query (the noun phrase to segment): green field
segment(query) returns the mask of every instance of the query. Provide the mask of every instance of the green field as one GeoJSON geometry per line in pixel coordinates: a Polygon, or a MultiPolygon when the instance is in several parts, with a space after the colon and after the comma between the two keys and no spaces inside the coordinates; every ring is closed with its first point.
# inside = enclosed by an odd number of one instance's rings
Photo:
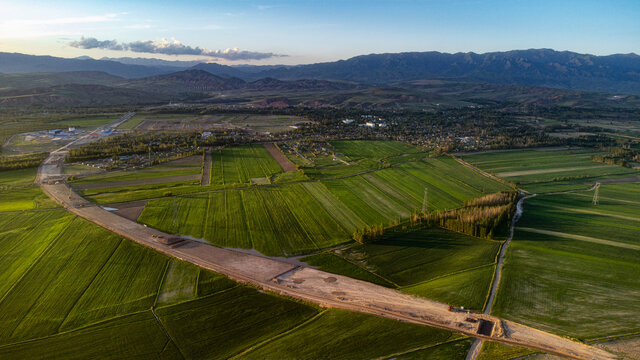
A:
{"type": "Polygon", "coordinates": [[[333,349],[328,353],[342,358],[379,357],[435,351],[442,360],[451,354],[461,354],[467,341],[450,332],[341,310],[322,311],[314,306],[272,295],[236,283],[222,276],[162,255],[124,239],[61,210],[0,212],[0,358],[41,359],[55,358],[76,359],[94,358],[181,359],[282,356],[299,357],[298,344],[312,336],[317,340],[303,350],[305,358],[327,357],[327,345],[333,349]],[[364,344],[371,344],[363,350],[354,344],[364,344]],[[357,322],[357,327],[347,325],[357,322]]]}
{"type": "Polygon", "coordinates": [[[390,287],[395,287],[405,292],[452,304],[459,305],[478,310],[483,308],[493,274],[496,256],[501,242],[480,239],[438,228],[431,228],[422,230],[408,231],[401,230],[384,235],[380,240],[372,244],[354,245],[325,252],[307,257],[302,260],[322,270],[336,273],[390,287]]]}
{"type": "Polygon", "coordinates": [[[250,184],[252,178],[269,178],[283,171],[279,165],[261,144],[231,147],[212,152],[211,184],[234,186],[241,184],[250,184]]]}
{"type": "Polygon", "coordinates": [[[538,193],[571,190],[590,188],[589,183],[593,183],[601,179],[608,178],[635,176],[639,174],[637,170],[613,165],[607,165],[592,161],[590,156],[602,153],[591,149],[576,149],[572,150],[520,150],[489,152],[462,156],[464,160],[481,169],[511,182],[528,191],[538,193]]]}
{"type": "Polygon", "coordinates": [[[591,201],[592,193],[572,193],[549,196],[539,196],[526,201],[524,215],[516,228],[516,234],[507,254],[503,274],[503,282],[499,289],[494,309],[496,314],[546,330],[583,339],[639,332],[640,320],[636,298],[640,287],[640,216],[640,201],[636,202],[629,199],[640,199],[640,184],[603,184],[600,191],[607,196],[595,207],[591,201]]]}
{"type": "MultiPolygon", "coordinates": [[[[254,177],[269,177],[281,169],[261,145],[223,148],[212,159],[212,181],[220,190],[190,195],[186,194],[194,190],[203,192],[207,189],[178,185],[174,188],[146,186],[150,189],[140,189],[141,194],[152,194],[157,197],[168,191],[175,195],[185,192],[183,196],[150,200],[138,221],[170,233],[187,235],[206,240],[215,245],[236,248],[255,249],[264,254],[274,256],[304,254],[349,242],[354,231],[369,225],[389,223],[401,218],[408,218],[412,212],[421,209],[425,188],[429,191],[429,209],[448,209],[462,206],[466,201],[484,194],[508,189],[505,185],[487,178],[459,164],[449,157],[444,157],[412,161],[358,175],[335,179],[295,181],[279,183],[274,186],[246,186],[241,189],[223,189],[229,184],[233,187],[254,177]]],[[[105,198],[117,202],[121,190],[126,198],[138,190],[110,188],[97,191],[86,190],[82,193],[97,202],[106,203],[105,198]]],[[[402,154],[414,148],[404,144],[391,142],[378,142],[390,150],[382,154],[402,154]]],[[[340,145],[347,150],[367,148],[359,143],[344,142],[340,145]]],[[[354,156],[370,155],[371,150],[362,151],[354,156]]]]}
{"type": "Polygon", "coordinates": [[[37,169],[33,168],[25,169],[0,172],[0,212],[5,211],[17,211],[37,209],[47,209],[59,206],[53,201],[34,183],[37,169]]]}

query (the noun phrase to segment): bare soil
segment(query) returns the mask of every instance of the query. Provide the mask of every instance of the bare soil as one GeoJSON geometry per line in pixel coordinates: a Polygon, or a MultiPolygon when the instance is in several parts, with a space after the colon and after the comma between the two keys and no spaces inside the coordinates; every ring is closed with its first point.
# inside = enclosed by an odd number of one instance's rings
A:
{"type": "Polygon", "coordinates": [[[117,203],[105,205],[107,207],[119,209],[112,212],[132,221],[137,221],[142,212],[147,204],[148,200],[140,200],[136,201],[121,203],[117,203]]]}
{"type": "Polygon", "coordinates": [[[210,152],[206,152],[203,167],[201,178],[201,185],[204,186],[208,186],[210,183],[211,170],[212,162],[212,157],[210,152]]]}
{"type": "Polygon", "coordinates": [[[288,172],[296,172],[297,170],[295,164],[290,161],[274,143],[267,143],[263,145],[267,150],[278,163],[282,167],[283,171],[288,172]]]}

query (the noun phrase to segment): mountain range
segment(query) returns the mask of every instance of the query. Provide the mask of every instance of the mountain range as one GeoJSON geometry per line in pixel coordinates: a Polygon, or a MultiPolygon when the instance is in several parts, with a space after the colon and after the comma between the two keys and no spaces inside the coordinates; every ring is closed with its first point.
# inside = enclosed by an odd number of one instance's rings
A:
{"type": "Polygon", "coordinates": [[[193,62],[176,62],[154,59],[133,59],[129,58],[97,60],[82,58],[71,59],[10,53],[0,53],[0,73],[17,73],[83,71],[99,71],[126,78],[140,78],[164,74],[189,69],[203,70],[215,75],[238,78],[247,81],[269,78],[281,80],[299,80],[304,79],[345,81],[371,85],[384,85],[424,79],[549,87],[554,88],[628,94],[640,94],[640,56],[633,54],[620,54],[600,56],[545,49],[533,49],[479,54],[473,53],[461,53],[419,52],[363,55],[340,61],[294,66],[230,66],[213,63],[202,63],[191,66],[193,62]]]}

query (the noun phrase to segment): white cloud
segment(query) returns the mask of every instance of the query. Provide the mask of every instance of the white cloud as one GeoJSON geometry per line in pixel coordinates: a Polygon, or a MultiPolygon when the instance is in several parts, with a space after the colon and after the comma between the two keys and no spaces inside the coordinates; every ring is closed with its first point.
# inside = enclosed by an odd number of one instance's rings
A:
{"type": "Polygon", "coordinates": [[[230,48],[223,50],[214,50],[186,45],[175,39],[168,39],[137,41],[126,43],[119,43],[115,40],[99,40],[91,37],[87,38],[83,37],[78,41],[73,41],[68,44],[74,48],[89,49],[126,50],[132,52],[171,55],[197,55],[234,61],[239,60],[261,60],[276,57],[286,57],[286,55],[277,54],[268,52],[258,52],[243,50],[236,48],[230,48]]]}

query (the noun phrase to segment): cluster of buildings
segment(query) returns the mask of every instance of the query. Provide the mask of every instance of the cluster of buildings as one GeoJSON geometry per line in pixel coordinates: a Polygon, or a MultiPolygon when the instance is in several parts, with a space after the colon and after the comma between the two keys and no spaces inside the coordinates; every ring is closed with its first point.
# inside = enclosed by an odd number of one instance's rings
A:
{"type": "MultiPolygon", "coordinates": [[[[370,115],[361,115],[361,121],[357,122],[357,126],[361,127],[374,128],[383,128],[387,127],[387,124],[383,118],[370,115]]],[[[356,122],[356,120],[347,118],[341,121],[344,125],[348,125],[352,124],[356,122]]]]}

